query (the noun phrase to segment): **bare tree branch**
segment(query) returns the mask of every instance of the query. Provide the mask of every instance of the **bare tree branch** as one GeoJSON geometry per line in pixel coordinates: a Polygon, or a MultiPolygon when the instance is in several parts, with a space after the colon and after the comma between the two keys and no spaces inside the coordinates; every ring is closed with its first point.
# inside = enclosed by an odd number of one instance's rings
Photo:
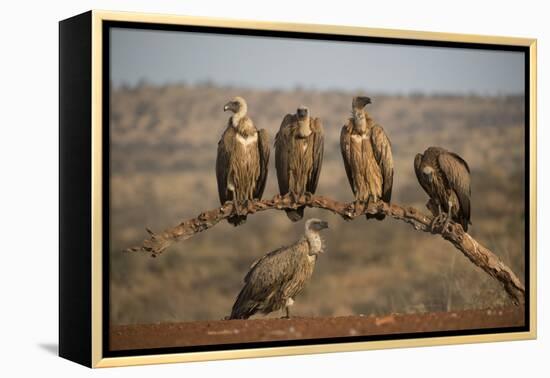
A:
{"type": "MultiPolygon", "coordinates": [[[[126,252],[146,252],[155,258],[175,242],[188,239],[194,235],[212,227],[237,211],[242,215],[248,215],[271,209],[283,210],[288,209],[294,209],[303,206],[328,210],[348,220],[367,214],[384,214],[398,220],[411,224],[416,230],[433,233],[432,228],[433,216],[425,214],[412,207],[404,207],[396,204],[378,203],[370,203],[368,207],[360,205],[356,208],[353,203],[340,202],[324,196],[310,195],[301,196],[294,201],[289,195],[282,197],[278,195],[270,199],[249,202],[246,207],[234,210],[233,203],[228,202],[219,208],[201,213],[195,218],[187,220],[172,228],[167,229],[157,234],[148,229],[149,236],[140,246],[127,249],[126,252]]],[[[442,237],[463,253],[469,260],[488,274],[499,281],[513,302],[518,305],[525,303],[525,288],[516,275],[491,251],[479,243],[463,230],[460,224],[450,222],[446,230],[438,230],[442,237]]]]}

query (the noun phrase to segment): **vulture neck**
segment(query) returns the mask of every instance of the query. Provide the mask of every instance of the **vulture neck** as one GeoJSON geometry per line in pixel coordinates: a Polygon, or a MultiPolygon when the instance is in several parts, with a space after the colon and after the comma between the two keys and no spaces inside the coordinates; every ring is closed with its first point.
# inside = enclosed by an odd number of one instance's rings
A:
{"type": "Polygon", "coordinates": [[[353,116],[354,125],[354,129],[360,134],[365,134],[372,126],[372,120],[369,116],[367,112],[363,110],[359,110],[361,111],[354,111],[353,116]],[[359,115],[363,115],[362,117],[359,115]]]}
{"type": "Polygon", "coordinates": [[[307,117],[303,119],[298,119],[298,136],[304,138],[310,135],[312,131],[310,125],[310,119],[311,118],[307,117]]]}
{"type": "Polygon", "coordinates": [[[238,128],[240,122],[246,115],[247,111],[246,107],[242,106],[239,110],[239,111],[234,114],[233,115],[231,118],[231,123],[233,127],[238,128]]]}
{"type": "Polygon", "coordinates": [[[237,113],[231,117],[231,123],[233,127],[234,127],[238,134],[239,134],[245,138],[252,136],[257,132],[251,121],[246,115],[241,115],[237,113]]]}
{"type": "Polygon", "coordinates": [[[311,230],[307,230],[305,234],[305,236],[308,242],[310,248],[309,255],[313,255],[317,256],[319,253],[323,253],[325,247],[324,242],[319,233],[315,231],[311,230]]]}

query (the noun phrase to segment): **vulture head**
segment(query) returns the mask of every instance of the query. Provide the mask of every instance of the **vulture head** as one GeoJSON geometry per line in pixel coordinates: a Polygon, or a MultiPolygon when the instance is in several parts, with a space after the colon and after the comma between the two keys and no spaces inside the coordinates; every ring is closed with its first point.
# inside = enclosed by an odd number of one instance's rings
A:
{"type": "Polygon", "coordinates": [[[309,116],[309,109],[305,106],[301,105],[297,110],[296,113],[299,120],[304,120],[308,118],[309,116]]]}
{"type": "Polygon", "coordinates": [[[230,101],[224,105],[224,111],[228,111],[229,110],[234,113],[236,114],[238,113],[243,115],[246,114],[247,109],[247,105],[245,100],[241,97],[237,96],[230,101]]]}
{"type": "Polygon", "coordinates": [[[327,222],[316,218],[312,218],[312,219],[307,220],[305,224],[306,234],[308,231],[312,231],[316,232],[320,231],[329,227],[327,222]]]}
{"type": "Polygon", "coordinates": [[[371,97],[361,96],[356,96],[358,97],[354,97],[352,101],[352,108],[355,110],[362,110],[367,104],[371,104],[372,102],[370,98],[371,97]]]}
{"type": "Polygon", "coordinates": [[[363,133],[367,130],[367,114],[364,108],[366,105],[371,103],[371,98],[364,96],[358,96],[353,98],[352,103],[352,114],[354,121],[354,127],[358,132],[363,133]]]}
{"type": "Polygon", "coordinates": [[[426,179],[430,184],[433,182],[434,170],[433,168],[429,166],[425,166],[422,170],[422,172],[426,179]]]}

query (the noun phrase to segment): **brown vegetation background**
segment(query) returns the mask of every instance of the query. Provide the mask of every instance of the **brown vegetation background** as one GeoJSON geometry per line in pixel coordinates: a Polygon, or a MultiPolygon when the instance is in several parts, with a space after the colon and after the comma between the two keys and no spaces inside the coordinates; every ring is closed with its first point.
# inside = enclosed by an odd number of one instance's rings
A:
{"type": "MultiPolygon", "coordinates": [[[[317,193],[350,202],[353,197],[347,181],[339,149],[339,132],[350,111],[352,93],[335,91],[323,92],[298,89],[291,91],[263,91],[205,85],[195,86],[178,85],[156,86],[142,84],[132,88],[124,87],[113,89],[111,95],[111,196],[110,304],[112,324],[127,324],[221,319],[228,314],[250,264],[264,253],[296,240],[303,233],[303,222],[291,223],[283,212],[271,211],[250,216],[246,225],[235,228],[225,222],[208,231],[176,245],[154,260],[145,254],[128,254],[120,251],[143,241],[146,226],[157,232],[219,205],[214,171],[217,143],[230,115],[222,111],[223,105],[236,94],[245,97],[249,105],[249,114],[257,126],[269,130],[272,142],[283,117],[301,104],[308,105],[313,115],[322,118],[326,134],[324,162],[317,193]]],[[[415,154],[432,145],[442,146],[458,153],[469,162],[472,172],[472,236],[492,250],[524,281],[524,100],[522,96],[388,96],[368,93],[374,100],[368,111],[386,130],[392,142],[395,167],[393,201],[423,209],[428,198],[416,181],[412,165],[415,154]]],[[[349,223],[325,211],[307,209],[306,218],[315,216],[329,221],[331,227],[325,234],[329,250],[319,260],[312,280],[292,309],[295,316],[334,316],[453,311],[504,306],[511,303],[499,284],[473,265],[458,251],[438,236],[417,232],[408,225],[389,219],[381,222],[359,219],[349,223]]],[[[278,193],[272,153],[265,198],[278,193]]]]}

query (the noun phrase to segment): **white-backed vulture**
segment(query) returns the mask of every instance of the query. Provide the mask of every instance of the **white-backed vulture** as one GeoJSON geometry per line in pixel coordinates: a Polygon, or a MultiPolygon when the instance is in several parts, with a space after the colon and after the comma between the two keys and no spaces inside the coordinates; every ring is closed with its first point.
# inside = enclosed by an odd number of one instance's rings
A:
{"type": "MultiPolygon", "coordinates": [[[[380,200],[389,203],[391,199],[393,181],[394,167],[390,141],[382,127],[373,120],[364,109],[366,105],[371,103],[371,99],[367,97],[354,97],[352,103],[352,116],[342,128],[340,142],[343,159],[347,176],[356,200],[356,205],[359,201],[376,202],[380,200]]],[[[384,219],[385,215],[381,214],[372,215],[366,214],[367,219],[374,218],[380,220],[384,219]]]]}
{"type": "Polygon", "coordinates": [[[293,305],[296,296],[302,291],[312,275],[316,261],[320,253],[324,253],[325,243],[318,232],[328,227],[328,223],[317,219],[309,219],[305,224],[305,234],[300,240],[290,246],[280,248],[267,254],[252,264],[244,279],[244,286],[241,290],[232,308],[230,319],[246,319],[257,313],[267,314],[278,310],[285,309],[286,317],[290,317],[289,307],[293,305]]]}
{"type": "Polygon", "coordinates": [[[230,118],[227,126],[218,144],[216,166],[216,170],[219,198],[222,205],[228,201],[233,201],[237,213],[229,218],[228,222],[236,226],[246,222],[246,216],[239,214],[242,207],[246,205],[248,200],[261,199],[267,179],[269,154],[270,152],[268,134],[264,129],[258,131],[252,121],[247,115],[247,105],[243,97],[236,97],[224,106],[224,111],[229,110],[234,113],[230,118]]]}
{"type": "Polygon", "coordinates": [[[467,231],[471,216],[470,207],[471,188],[470,187],[470,170],[466,161],[457,154],[438,147],[430,147],[422,154],[417,154],[414,161],[415,173],[420,184],[429,196],[430,200],[427,205],[428,209],[432,212],[435,217],[431,227],[439,223],[445,218],[445,222],[443,226],[442,231],[446,229],[450,219],[462,225],[464,231],[467,231]]]}
{"type": "MultiPolygon", "coordinates": [[[[324,144],[324,132],[320,119],[311,117],[308,108],[300,105],[295,114],[287,114],[284,118],[275,139],[275,151],[276,167],[279,189],[281,195],[291,194],[295,198],[304,194],[314,193],[317,187],[322,164],[324,144]]],[[[302,219],[304,212],[304,206],[294,210],[286,210],[287,216],[294,222],[302,219]]]]}

